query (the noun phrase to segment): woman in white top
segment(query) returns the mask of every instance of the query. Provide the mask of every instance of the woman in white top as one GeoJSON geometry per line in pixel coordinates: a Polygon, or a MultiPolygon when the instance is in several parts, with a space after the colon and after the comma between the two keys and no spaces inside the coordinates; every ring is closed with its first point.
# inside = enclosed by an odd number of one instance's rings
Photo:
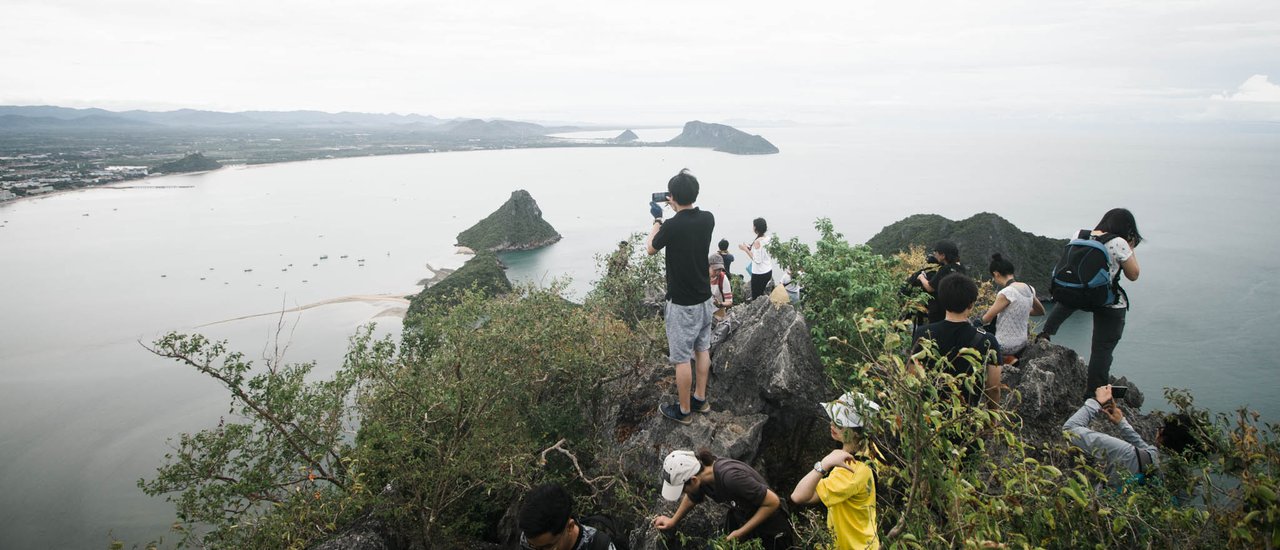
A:
{"type": "Polygon", "coordinates": [[[1045,309],[1036,296],[1035,289],[1026,283],[1014,281],[1015,265],[997,253],[992,256],[989,268],[996,286],[1000,290],[993,305],[981,318],[984,325],[996,321],[996,337],[1002,353],[1007,356],[1017,355],[1027,346],[1029,316],[1045,314],[1045,309]]]}
{"type": "Polygon", "coordinates": [[[763,294],[768,284],[772,278],[773,266],[772,258],[766,248],[771,239],[767,235],[767,221],[763,218],[755,218],[753,222],[753,228],[757,238],[750,244],[740,244],[739,248],[745,252],[750,260],[751,284],[750,298],[753,299],[763,294]]]}
{"type": "MultiPolygon", "coordinates": [[[[1123,291],[1116,287],[1117,302],[1093,309],[1093,323],[1092,346],[1088,364],[1088,386],[1086,390],[1086,397],[1093,395],[1095,388],[1109,384],[1109,374],[1114,349],[1122,337],[1128,305],[1127,297],[1123,291]]],[[[1094,237],[1109,234],[1118,236],[1107,241],[1105,247],[1112,260],[1110,264],[1110,277],[1115,282],[1121,272],[1130,281],[1136,281],[1141,271],[1134,250],[1142,240],[1132,213],[1125,208],[1116,208],[1107,212],[1091,233],[1094,237]]],[[[1047,338],[1056,333],[1060,325],[1077,310],[1058,302],[1049,314],[1041,336],[1047,338]]]]}

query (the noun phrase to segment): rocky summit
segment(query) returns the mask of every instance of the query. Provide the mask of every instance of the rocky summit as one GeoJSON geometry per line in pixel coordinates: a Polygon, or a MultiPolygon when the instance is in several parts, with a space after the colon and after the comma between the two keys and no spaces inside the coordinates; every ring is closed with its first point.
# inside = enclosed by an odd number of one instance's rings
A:
{"type": "Polygon", "coordinates": [[[969,275],[981,279],[990,279],[990,274],[987,270],[992,254],[999,253],[1016,266],[1016,279],[1034,286],[1042,301],[1048,298],[1050,274],[1067,241],[1037,235],[1022,231],[1007,220],[993,213],[981,213],[957,222],[935,214],[914,215],[888,225],[866,242],[878,254],[889,255],[906,250],[913,245],[925,247],[926,252],[939,240],[949,240],[958,244],[962,264],[966,266],[969,275]]]}
{"type": "Polygon", "coordinates": [[[534,249],[544,247],[559,241],[562,237],[551,225],[542,218],[542,213],[536,202],[526,190],[518,190],[513,192],[510,198],[494,212],[457,236],[457,244],[476,251],[487,250],[496,252],[534,249]]]}
{"type": "Polygon", "coordinates": [[[716,151],[742,155],[759,154],[775,154],[779,152],[778,148],[761,136],[749,134],[727,125],[695,121],[691,121],[686,123],[681,134],[665,143],[669,146],[694,147],[709,147],[716,151]]]}

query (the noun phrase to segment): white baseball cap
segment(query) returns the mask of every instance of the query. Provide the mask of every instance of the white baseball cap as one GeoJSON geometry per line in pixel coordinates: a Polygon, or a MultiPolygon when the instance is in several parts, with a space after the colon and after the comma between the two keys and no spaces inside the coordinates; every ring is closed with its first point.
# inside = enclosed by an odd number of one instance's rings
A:
{"type": "Polygon", "coordinates": [[[859,393],[853,392],[847,392],[834,401],[820,404],[826,411],[833,423],[842,428],[858,428],[864,426],[864,419],[858,411],[862,410],[872,414],[881,408],[878,404],[859,393]]]}
{"type": "Polygon", "coordinates": [[[682,450],[674,450],[664,460],[662,476],[663,480],[662,497],[669,501],[677,501],[683,492],[685,483],[700,471],[702,466],[692,451],[682,450]]]}

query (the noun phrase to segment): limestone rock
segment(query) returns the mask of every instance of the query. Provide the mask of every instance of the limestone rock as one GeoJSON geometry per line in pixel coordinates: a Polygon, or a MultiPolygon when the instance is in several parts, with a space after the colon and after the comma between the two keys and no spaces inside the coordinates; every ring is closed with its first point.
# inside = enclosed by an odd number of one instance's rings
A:
{"type": "Polygon", "coordinates": [[[457,236],[457,245],[478,251],[485,250],[497,252],[519,250],[530,250],[550,245],[560,240],[561,236],[551,225],[542,218],[542,213],[536,202],[526,190],[517,190],[512,193],[510,198],[494,212],[457,236]]]}

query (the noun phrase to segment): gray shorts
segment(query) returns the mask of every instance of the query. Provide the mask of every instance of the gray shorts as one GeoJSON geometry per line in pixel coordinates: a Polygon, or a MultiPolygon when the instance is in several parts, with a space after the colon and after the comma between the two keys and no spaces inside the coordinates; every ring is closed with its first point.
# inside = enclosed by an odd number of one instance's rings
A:
{"type": "Polygon", "coordinates": [[[708,299],[705,303],[686,306],[667,302],[665,324],[669,348],[669,363],[674,364],[691,362],[695,352],[707,351],[710,346],[710,334],[715,307],[712,300],[708,299]]]}

